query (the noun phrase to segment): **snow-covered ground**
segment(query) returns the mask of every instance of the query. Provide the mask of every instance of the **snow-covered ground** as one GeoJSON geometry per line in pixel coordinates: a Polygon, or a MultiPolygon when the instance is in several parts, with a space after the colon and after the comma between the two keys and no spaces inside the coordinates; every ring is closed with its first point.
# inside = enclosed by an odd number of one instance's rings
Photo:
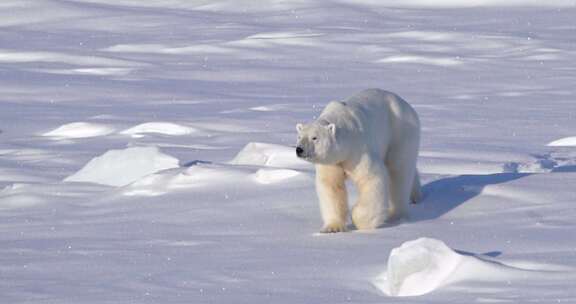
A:
{"type": "Polygon", "coordinates": [[[0,3],[0,191],[0,303],[576,303],[576,94],[576,2],[572,0],[379,1],[371,0],[243,0],[195,1],[173,0],[5,0],[0,3]],[[319,235],[320,221],[311,166],[294,158],[295,124],[313,119],[326,103],[372,86],[396,92],[414,105],[422,118],[423,136],[419,166],[424,183],[425,201],[413,207],[411,221],[374,231],[319,235]]]}

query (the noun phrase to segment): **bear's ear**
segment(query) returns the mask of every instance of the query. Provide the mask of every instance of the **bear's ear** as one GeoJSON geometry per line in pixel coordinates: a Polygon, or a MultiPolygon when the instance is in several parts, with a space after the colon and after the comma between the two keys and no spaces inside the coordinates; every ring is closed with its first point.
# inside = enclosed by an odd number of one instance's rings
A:
{"type": "Polygon", "coordinates": [[[335,124],[332,123],[326,126],[326,127],[328,130],[332,135],[335,135],[336,129],[336,128],[335,124]]]}
{"type": "Polygon", "coordinates": [[[303,129],[303,125],[300,123],[299,122],[296,126],[296,129],[298,133],[301,133],[303,129]]]}

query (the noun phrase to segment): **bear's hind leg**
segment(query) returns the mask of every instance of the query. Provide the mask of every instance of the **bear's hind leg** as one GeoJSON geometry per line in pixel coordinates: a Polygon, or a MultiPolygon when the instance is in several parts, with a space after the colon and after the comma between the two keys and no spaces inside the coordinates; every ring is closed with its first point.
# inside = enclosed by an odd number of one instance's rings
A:
{"type": "Polygon", "coordinates": [[[407,216],[408,207],[411,199],[419,199],[420,193],[420,189],[418,173],[416,168],[417,154],[417,148],[410,144],[406,144],[403,146],[397,146],[390,150],[386,159],[386,164],[390,178],[390,184],[389,188],[390,194],[390,201],[389,201],[387,222],[393,222],[398,220],[407,216]]]}
{"type": "Polygon", "coordinates": [[[347,194],[345,183],[345,175],[344,171],[341,167],[332,165],[316,165],[316,189],[319,200],[321,213],[324,225],[320,232],[325,233],[329,233],[342,232],[346,230],[346,223],[348,211],[347,194]]]}

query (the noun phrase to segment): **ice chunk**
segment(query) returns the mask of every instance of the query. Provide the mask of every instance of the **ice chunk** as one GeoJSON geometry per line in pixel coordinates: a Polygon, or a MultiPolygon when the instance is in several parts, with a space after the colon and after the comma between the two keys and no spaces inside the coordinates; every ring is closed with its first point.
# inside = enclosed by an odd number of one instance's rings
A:
{"type": "Polygon", "coordinates": [[[145,176],[161,170],[178,167],[179,163],[178,159],[163,153],[156,147],[132,147],[122,150],[112,150],[108,151],[102,155],[94,158],[87,163],[83,168],[74,174],[66,178],[64,182],[89,182],[113,186],[123,186],[135,181],[145,176]]]}

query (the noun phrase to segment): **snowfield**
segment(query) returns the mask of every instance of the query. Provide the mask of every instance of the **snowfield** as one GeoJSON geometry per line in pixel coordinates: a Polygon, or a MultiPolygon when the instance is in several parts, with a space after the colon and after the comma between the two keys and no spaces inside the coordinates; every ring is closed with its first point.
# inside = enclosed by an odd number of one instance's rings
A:
{"type": "Polygon", "coordinates": [[[6,0],[0,6],[0,303],[576,303],[576,99],[576,43],[576,4],[575,0],[374,1],[370,0],[210,1],[158,0],[6,0]],[[423,128],[419,162],[425,200],[411,207],[410,221],[369,232],[318,234],[321,223],[315,192],[313,166],[294,157],[295,123],[313,120],[327,103],[372,86],[393,91],[411,103],[419,113],[423,128]]]}

